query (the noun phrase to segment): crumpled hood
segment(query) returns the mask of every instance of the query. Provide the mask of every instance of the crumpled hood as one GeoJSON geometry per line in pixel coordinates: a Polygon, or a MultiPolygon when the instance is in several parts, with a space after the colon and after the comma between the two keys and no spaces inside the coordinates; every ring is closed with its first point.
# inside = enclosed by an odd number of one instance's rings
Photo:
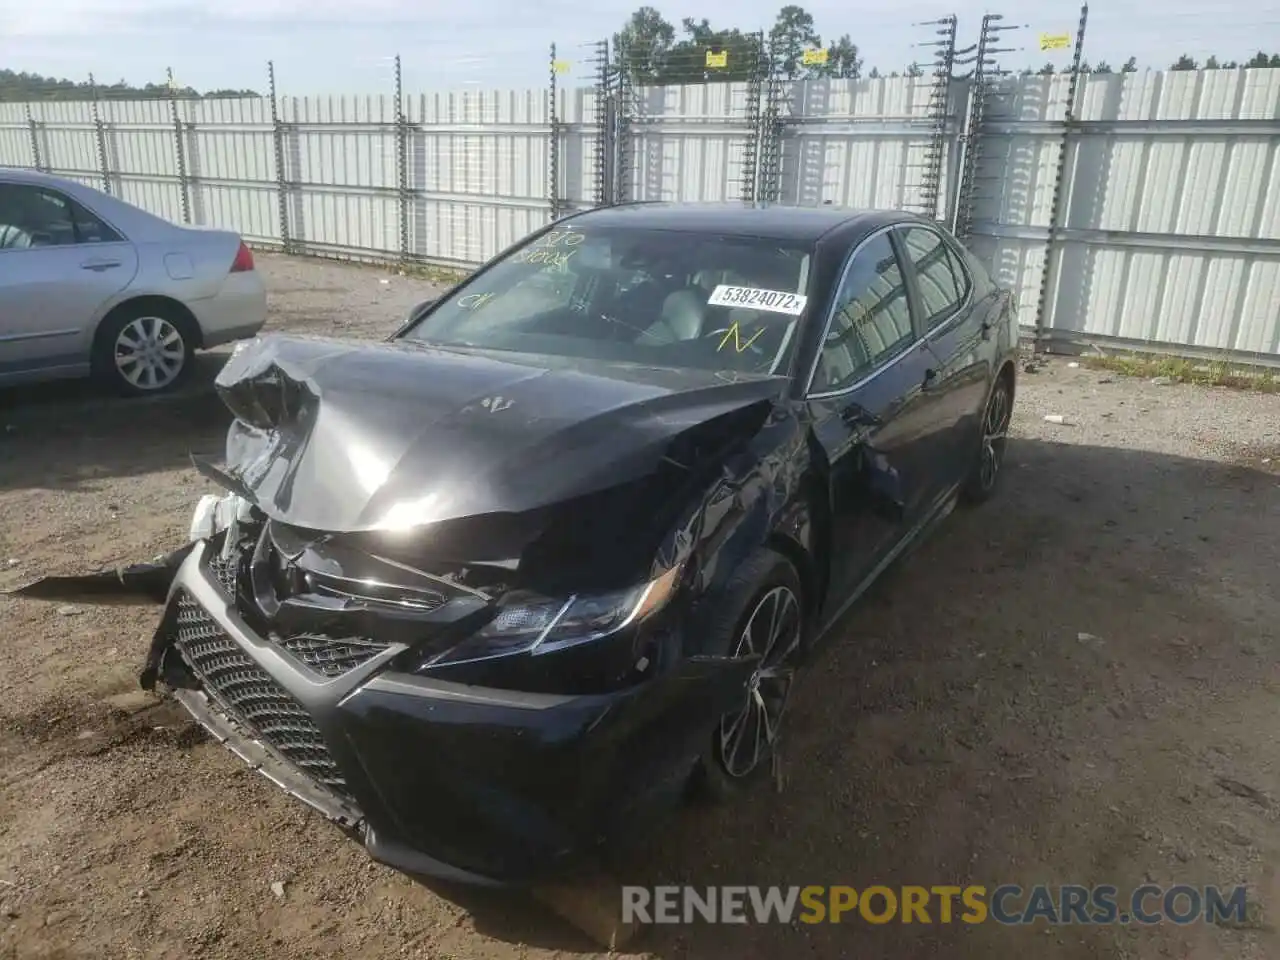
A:
{"type": "Polygon", "coordinates": [[[786,379],[695,370],[674,370],[579,359],[447,349],[406,342],[377,343],[272,335],[240,344],[216,379],[216,388],[236,419],[228,434],[225,472],[269,517],[302,527],[336,533],[405,529],[433,522],[496,513],[522,513],[633,481],[657,469],[675,438],[690,428],[780,397],[786,379]]]}

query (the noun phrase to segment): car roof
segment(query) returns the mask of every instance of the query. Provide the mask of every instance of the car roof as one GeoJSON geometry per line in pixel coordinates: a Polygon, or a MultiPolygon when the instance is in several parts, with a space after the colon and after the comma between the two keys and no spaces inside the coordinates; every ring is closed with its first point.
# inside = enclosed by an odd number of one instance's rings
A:
{"type": "Polygon", "coordinates": [[[0,166],[0,175],[7,181],[14,182],[40,184],[60,187],[75,182],[67,179],[27,168],[0,166]]]}
{"type": "Polygon", "coordinates": [[[901,211],[847,208],[830,205],[802,207],[760,203],[688,203],[642,202],[599,208],[574,217],[572,221],[602,226],[762,237],[773,239],[814,242],[837,228],[848,227],[857,232],[870,231],[889,224],[916,219],[901,211]]]}
{"type": "Polygon", "coordinates": [[[81,181],[24,168],[0,166],[0,182],[29,185],[54,189],[77,200],[122,233],[126,239],[135,242],[163,242],[172,238],[175,231],[194,234],[214,234],[228,232],[220,229],[203,227],[185,227],[153,214],[133,204],[104,192],[81,181]]]}

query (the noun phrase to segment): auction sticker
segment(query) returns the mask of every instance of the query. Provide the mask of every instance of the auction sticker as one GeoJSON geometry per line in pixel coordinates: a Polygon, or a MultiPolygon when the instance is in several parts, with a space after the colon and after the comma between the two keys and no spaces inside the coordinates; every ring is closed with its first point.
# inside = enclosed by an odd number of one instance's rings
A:
{"type": "Polygon", "coordinates": [[[801,315],[807,302],[807,296],[772,290],[726,285],[717,285],[708,300],[709,305],[765,310],[795,316],[801,315]]]}

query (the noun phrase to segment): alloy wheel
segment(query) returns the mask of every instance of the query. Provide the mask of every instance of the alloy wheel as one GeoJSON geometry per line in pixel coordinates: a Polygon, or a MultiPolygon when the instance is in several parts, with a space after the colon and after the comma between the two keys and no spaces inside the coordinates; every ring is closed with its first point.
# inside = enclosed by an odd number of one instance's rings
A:
{"type": "Polygon", "coordinates": [[[983,490],[990,490],[994,485],[998,476],[1005,450],[1008,429],[1011,417],[1011,407],[1007,383],[1001,378],[992,393],[984,415],[982,427],[983,432],[980,464],[979,469],[979,482],[983,490]]]}
{"type": "Polygon", "coordinates": [[[113,351],[116,367],[121,377],[136,389],[147,391],[160,390],[170,385],[179,377],[186,360],[186,346],[181,334],[171,322],[161,317],[138,317],[125,325],[117,336],[113,351]]]}
{"type": "Polygon", "coordinates": [[[744,701],[738,710],[722,718],[718,735],[719,760],[725,772],[731,777],[739,779],[748,776],[770,755],[777,738],[795,674],[794,658],[800,647],[802,621],[800,604],[794,592],[786,586],[775,586],[760,598],[748,619],[732,654],[735,658],[759,655],[759,665],[747,684],[744,701]]]}

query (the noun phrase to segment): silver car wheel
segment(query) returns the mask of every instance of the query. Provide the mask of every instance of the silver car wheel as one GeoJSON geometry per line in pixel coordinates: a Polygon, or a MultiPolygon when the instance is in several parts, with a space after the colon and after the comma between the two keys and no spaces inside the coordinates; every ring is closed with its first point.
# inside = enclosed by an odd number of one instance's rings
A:
{"type": "Polygon", "coordinates": [[[179,377],[186,360],[186,345],[181,334],[174,325],[164,318],[143,316],[134,319],[124,326],[116,338],[113,354],[118,372],[133,387],[144,391],[160,390],[170,385],[179,377]]]}
{"type": "Polygon", "coordinates": [[[719,759],[724,770],[731,778],[740,779],[752,773],[771,752],[776,741],[795,673],[793,658],[799,649],[801,636],[801,608],[796,596],[787,586],[778,586],[768,591],[757,603],[732,654],[736,657],[760,655],[759,667],[750,679],[744,701],[738,711],[722,718],[719,731],[719,759]]]}

